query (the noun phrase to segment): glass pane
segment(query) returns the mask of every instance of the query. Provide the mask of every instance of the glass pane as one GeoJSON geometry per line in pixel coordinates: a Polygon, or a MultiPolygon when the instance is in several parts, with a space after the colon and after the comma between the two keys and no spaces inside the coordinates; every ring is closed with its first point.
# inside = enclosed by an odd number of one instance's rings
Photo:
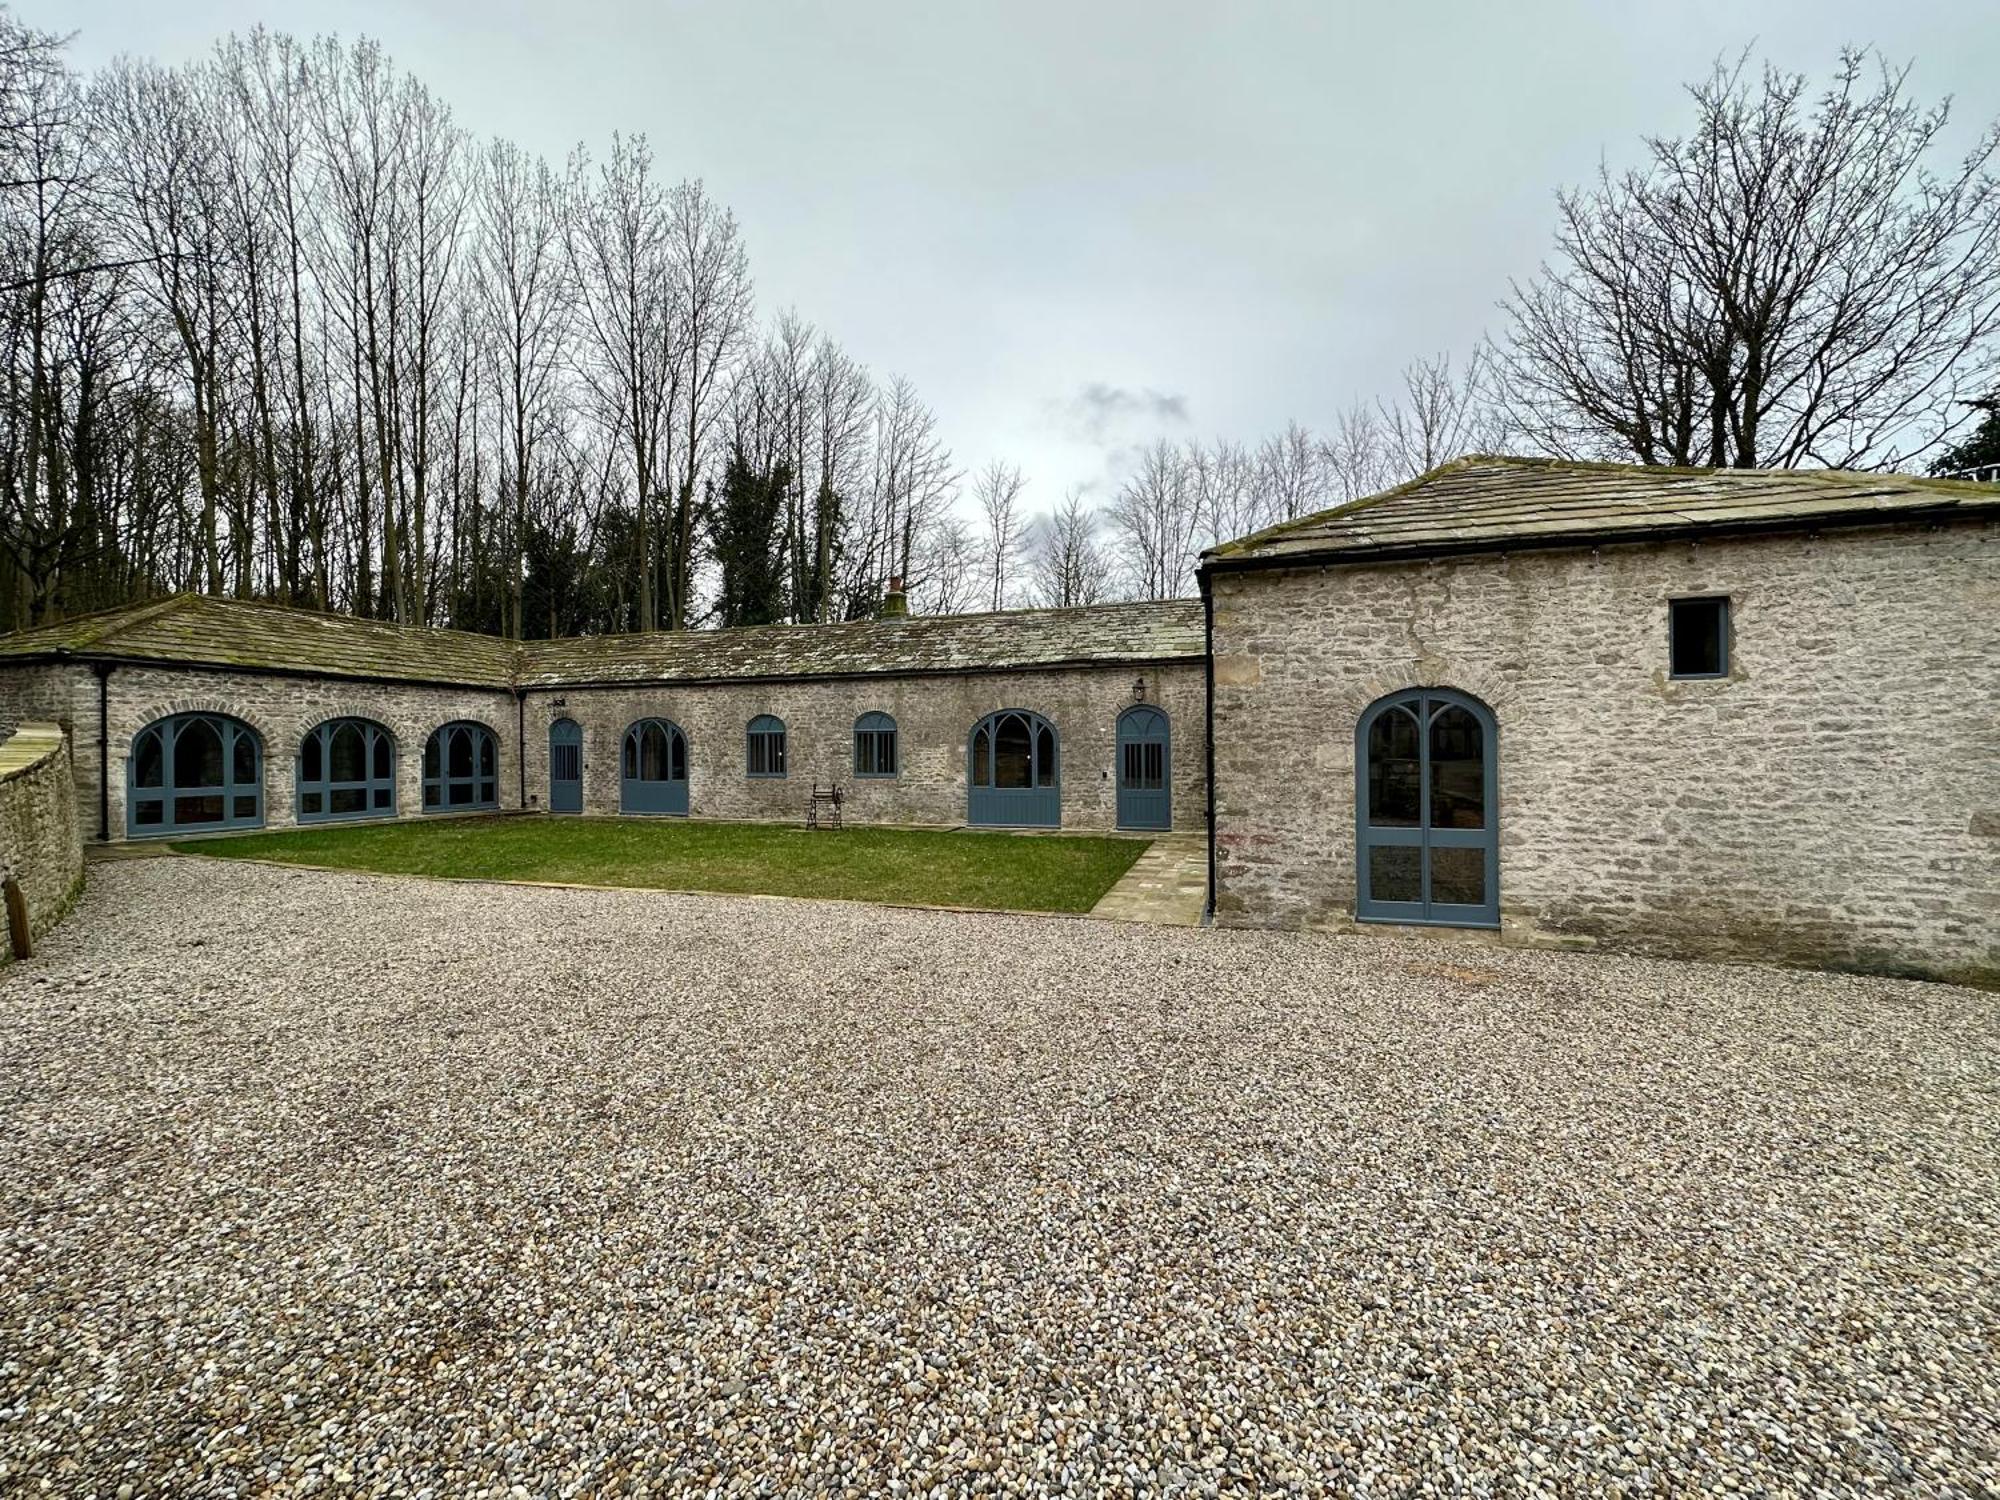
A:
{"type": "Polygon", "coordinates": [[[1430,827],[1479,829],[1485,826],[1483,733],[1480,723],[1468,710],[1452,704],[1437,712],[1431,720],[1430,768],[1431,780],[1430,827]]]}
{"type": "Polygon", "coordinates": [[[1482,905],[1485,901],[1485,850],[1477,848],[1434,848],[1430,850],[1431,870],[1431,903],[1482,905]]]}
{"type": "Polygon", "coordinates": [[[478,730],[474,732],[478,747],[479,775],[492,777],[496,772],[497,746],[494,737],[484,730],[478,730]]]}
{"type": "Polygon", "coordinates": [[[894,775],[897,771],[897,760],[898,744],[896,731],[892,729],[880,732],[880,749],[878,755],[878,772],[884,775],[894,775]]]}
{"type": "Polygon", "coordinates": [[[143,787],[158,787],[162,785],[163,759],[159,730],[149,729],[139,737],[134,750],[134,784],[143,787]]]}
{"type": "Polygon", "coordinates": [[[384,787],[377,787],[373,793],[373,804],[376,809],[387,809],[391,807],[392,792],[390,788],[384,787]]]}
{"type": "Polygon", "coordinates": [[[248,730],[238,730],[234,733],[233,756],[233,783],[240,786],[253,784],[258,780],[256,764],[257,743],[254,735],[248,730]]]}
{"type": "Polygon", "coordinates": [[[302,745],[300,761],[300,780],[307,782],[318,782],[324,779],[321,734],[317,729],[307,735],[302,745]]]}
{"type": "Polygon", "coordinates": [[[241,820],[258,818],[258,797],[252,795],[234,797],[234,818],[241,820]]]}
{"type": "Polygon", "coordinates": [[[223,797],[218,794],[175,798],[173,819],[176,825],[183,826],[224,821],[223,797]]]}
{"type": "Polygon", "coordinates": [[[392,777],[392,750],[390,738],[386,733],[377,732],[374,736],[373,749],[373,775],[376,780],[387,781],[392,777]]]}
{"type": "Polygon", "coordinates": [[[1145,745],[1143,784],[1147,789],[1158,790],[1164,788],[1164,747],[1156,742],[1145,745]]]}
{"type": "Polygon", "coordinates": [[[994,736],[994,766],[993,785],[998,788],[1016,789],[1032,787],[1032,743],[1028,723],[1018,715],[1006,715],[996,724],[994,736]]]}
{"type": "Polygon", "coordinates": [[[446,755],[448,774],[453,777],[465,777],[473,774],[473,746],[471,733],[465,729],[452,729],[449,733],[446,755]]]}
{"type": "Polygon", "coordinates": [[[1039,732],[1037,742],[1037,784],[1045,787],[1055,785],[1057,769],[1056,742],[1052,729],[1044,725],[1039,732]]]}
{"type": "Polygon", "coordinates": [[[365,737],[361,727],[350,722],[337,725],[331,733],[329,750],[330,780],[338,782],[355,782],[367,780],[368,761],[365,737]]]}
{"type": "Polygon", "coordinates": [[[457,806],[469,804],[473,800],[474,790],[471,780],[458,780],[448,783],[448,800],[450,805],[457,806]]]}
{"type": "Polygon", "coordinates": [[[1367,746],[1368,824],[1380,827],[1412,827],[1418,824],[1420,812],[1420,764],[1417,725],[1414,716],[1402,707],[1384,710],[1370,726],[1367,746]]]}
{"type": "Polygon", "coordinates": [[[991,745],[989,730],[983,725],[975,734],[973,756],[974,783],[981,786],[992,786],[991,745]]]}
{"type": "Polygon", "coordinates": [[[770,737],[772,757],[772,770],[774,774],[782,776],[786,769],[786,736],[781,732],[770,737]]]}
{"type": "Polygon", "coordinates": [[[624,743],[623,766],[622,777],[627,780],[637,779],[638,753],[638,735],[629,731],[624,743]]]}
{"type": "Polygon", "coordinates": [[[433,808],[439,805],[440,797],[440,790],[436,782],[427,782],[423,789],[423,805],[427,808],[433,808]]]}
{"type": "MultiPolygon", "coordinates": [[[[193,788],[219,786],[223,784],[223,748],[220,734],[214,723],[205,719],[182,720],[177,727],[173,758],[173,773],[175,786],[193,788]]],[[[219,819],[221,815],[218,801],[215,817],[219,819]]]]}
{"type": "Polygon", "coordinates": [[[477,802],[482,805],[493,805],[497,803],[496,786],[495,781],[482,779],[477,783],[478,791],[477,802]]]}
{"type": "Polygon", "coordinates": [[[440,774],[440,740],[445,731],[438,731],[427,741],[423,761],[423,773],[425,777],[435,779],[440,774]]]}
{"type": "Polygon", "coordinates": [[[658,723],[649,723],[642,727],[639,738],[639,764],[638,779],[646,781],[658,781],[666,778],[665,759],[667,752],[667,741],[665,731],[658,723]]]}
{"type": "Polygon", "coordinates": [[[331,810],[335,815],[356,814],[367,810],[367,794],[364,788],[335,789],[331,794],[331,810]]]}
{"type": "Polygon", "coordinates": [[[322,794],[318,792],[307,792],[302,795],[300,801],[301,816],[315,816],[321,814],[323,807],[322,794]]]}
{"type": "Polygon", "coordinates": [[[1129,787],[1139,786],[1142,773],[1141,764],[1140,746],[1128,743],[1122,747],[1121,764],[1121,780],[1129,787]]]}
{"type": "Polygon", "coordinates": [[[1421,900],[1420,861],[1421,850],[1415,846],[1377,846],[1369,848],[1369,898],[1376,901],[1417,902],[1421,900]]]}
{"type": "Polygon", "coordinates": [[[141,826],[157,826],[163,822],[163,801],[155,798],[134,802],[134,822],[141,826]]]}
{"type": "Polygon", "coordinates": [[[687,752],[685,739],[678,730],[674,730],[670,737],[670,779],[674,781],[685,781],[687,777],[687,752]]]}

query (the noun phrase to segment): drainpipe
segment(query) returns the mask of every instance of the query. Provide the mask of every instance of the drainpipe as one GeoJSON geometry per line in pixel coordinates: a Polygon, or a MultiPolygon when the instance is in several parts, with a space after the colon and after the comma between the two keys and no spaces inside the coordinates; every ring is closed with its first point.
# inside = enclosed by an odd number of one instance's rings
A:
{"type": "Polygon", "coordinates": [[[518,777],[517,810],[525,811],[527,807],[525,769],[525,694],[519,687],[512,689],[517,705],[517,773],[518,777]]]}
{"type": "Polygon", "coordinates": [[[1215,683],[1213,649],[1214,625],[1214,607],[1210,577],[1204,569],[1198,579],[1204,610],[1205,748],[1208,880],[1203,919],[1205,924],[1213,924],[1216,903],[1217,841],[1215,746],[1215,683]]]}
{"type": "Polygon", "coordinates": [[[112,664],[105,662],[93,663],[93,669],[98,681],[99,814],[98,840],[106,843],[109,839],[109,765],[108,742],[108,681],[113,669],[112,664]]]}

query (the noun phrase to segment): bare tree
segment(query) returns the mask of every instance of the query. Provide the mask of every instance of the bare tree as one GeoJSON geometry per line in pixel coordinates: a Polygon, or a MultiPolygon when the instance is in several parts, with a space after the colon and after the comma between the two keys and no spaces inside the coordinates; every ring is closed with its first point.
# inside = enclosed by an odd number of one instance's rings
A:
{"type": "Polygon", "coordinates": [[[1020,506],[1025,484],[1019,468],[994,459],[983,469],[974,484],[974,498],[986,527],[981,551],[985,606],[994,611],[1008,607],[1010,579],[1025,543],[1026,519],[1020,506]]]}
{"type": "Polygon", "coordinates": [[[1723,64],[1690,90],[1696,121],[1688,135],[1649,140],[1647,165],[1562,195],[1555,259],[1504,303],[1511,324],[1495,375],[1517,427],[1546,452],[1626,455],[1642,462],[1747,466],[1908,464],[1973,419],[1962,398],[1989,393],[1996,380],[1994,337],[2000,329],[2000,124],[1986,128],[1959,162],[1935,164],[1949,107],[1923,108],[1905,95],[1906,73],[1867,53],[1844,52],[1831,86],[1813,99],[1804,76],[1723,64]]]}
{"type": "Polygon", "coordinates": [[[1100,603],[1110,594],[1110,563],[1097,541],[1098,517],[1072,489],[1058,508],[1038,519],[1033,527],[1028,551],[1030,581],[1035,602],[1045,607],[1070,607],[1100,603]]]}
{"type": "Polygon", "coordinates": [[[1107,509],[1106,519],[1124,569],[1129,592],[1137,598],[1162,599],[1183,596],[1192,589],[1193,571],[1202,546],[1203,504],[1192,475],[1187,455],[1179,446],[1162,439],[1142,451],[1136,472],[1125,481],[1107,509]]]}
{"type": "Polygon", "coordinates": [[[1485,397],[1485,353],[1476,348],[1462,375],[1454,375],[1450,353],[1414,361],[1403,369],[1403,397],[1393,405],[1378,404],[1383,460],[1391,471],[1390,483],[1415,477],[1467,453],[1491,450],[1499,446],[1499,424],[1485,397]]]}

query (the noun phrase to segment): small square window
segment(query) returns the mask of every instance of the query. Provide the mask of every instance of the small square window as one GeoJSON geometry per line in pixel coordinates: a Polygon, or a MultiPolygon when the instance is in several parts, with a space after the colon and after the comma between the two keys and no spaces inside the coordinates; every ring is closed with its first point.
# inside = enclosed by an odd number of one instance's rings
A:
{"type": "Polygon", "coordinates": [[[1720,678],[1728,675],[1729,633],[1729,599],[1725,596],[1670,600],[1670,676],[1674,678],[1720,678]]]}

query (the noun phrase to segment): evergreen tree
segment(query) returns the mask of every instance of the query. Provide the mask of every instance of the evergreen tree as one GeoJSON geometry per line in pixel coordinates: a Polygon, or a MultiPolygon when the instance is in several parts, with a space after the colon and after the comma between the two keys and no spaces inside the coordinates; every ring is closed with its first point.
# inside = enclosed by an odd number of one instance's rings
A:
{"type": "MultiPolygon", "coordinates": [[[[1974,404],[1984,409],[1982,422],[1959,442],[1943,452],[1933,465],[1931,472],[1936,476],[1978,471],[2000,470],[2000,394],[1974,404]]],[[[2000,479],[2000,473],[1985,473],[1984,477],[2000,479]]]]}
{"type": "Polygon", "coordinates": [[[721,576],[716,609],[722,626],[775,624],[784,618],[786,581],[782,518],[791,480],[789,466],[782,462],[761,473],[751,466],[740,444],[732,448],[718,497],[711,488],[707,509],[710,546],[721,576]]]}

